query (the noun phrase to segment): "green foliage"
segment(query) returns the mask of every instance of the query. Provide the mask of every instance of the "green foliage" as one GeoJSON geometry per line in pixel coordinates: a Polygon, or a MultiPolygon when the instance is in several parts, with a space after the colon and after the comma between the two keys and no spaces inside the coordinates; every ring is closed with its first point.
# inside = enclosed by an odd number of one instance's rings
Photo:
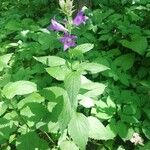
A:
{"type": "Polygon", "coordinates": [[[68,126],[68,130],[70,135],[74,142],[78,145],[81,150],[84,150],[86,146],[88,139],[89,125],[88,120],[83,114],[77,113],[78,114],[74,114],[73,117],[70,122],[68,126]]]}
{"type": "Polygon", "coordinates": [[[76,110],[77,106],[77,96],[79,92],[81,84],[80,73],[78,72],[72,72],[70,73],[65,76],[64,82],[65,88],[68,94],[70,101],[71,106],[72,104],[72,108],[76,110]]]}
{"type": "Polygon", "coordinates": [[[150,45],[149,47],[150,31],[149,17],[150,7],[149,0],[88,0],[79,2],[75,1],[75,8],[81,8],[86,2],[87,8],[84,12],[89,18],[86,23],[72,29],[72,34],[77,35],[77,41],[76,46],[66,51],[62,51],[62,45],[59,41],[60,35],[56,32],[47,30],[51,19],[54,17],[60,21],[65,15],[58,12],[58,1],[38,0],[22,0],[18,1],[12,0],[2,0],[0,4],[0,103],[0,149],[5,150],[32,150],[39,149],[44,150],[48,149],[57,150],[92,150],[131,150],[150,150],[150,54],[150,45]],[[143,142],[132,143],[134,138],[134,133],[138,133],[143,142]]]}

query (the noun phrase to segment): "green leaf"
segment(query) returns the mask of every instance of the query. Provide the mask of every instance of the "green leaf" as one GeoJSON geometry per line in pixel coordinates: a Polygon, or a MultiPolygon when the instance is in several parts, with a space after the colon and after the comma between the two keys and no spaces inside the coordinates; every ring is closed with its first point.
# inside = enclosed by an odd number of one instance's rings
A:
{"type": "Polygon", "coordinates": [[[108,67],[101,64],[95,63],[82,63],[81,66],[83,69],[88,71],[92,73],[90,74],[94,74],[105,71],[109,69],[108,67]]]}
{"type": "Polygon", "coordinates": [[[46,70],[51,76],[57,80],[62,81],[66,78],[64,77],[71,71],[65,66],[61,66],[59,67],[54,67],[46,68],[46,70]]]}
{"type": "Polygon", "coordinates": [[[75,113],[68,126],[68,130],[69,134],[73,140],[79,147],[81,150],[85,150],[86,145],[88,140],[89,132],[89,125],[88,120],[84,115],[80,113],[75,113]]]}
{"type": "Polygon", "coordinates": [[[71,141],[66,141],[68,140],[64,141],[60,144],[60,149],[63,150],[79,150],[79,148],[71,141]]]}
{"type": "Polygon", "coordinates": [[[89,126],[90,124],[89,133],[89,137],[96,140],[107,140],[115,138],[113,137],[111,131],[110,133],[108,129],[107,131],[107,129],[97,118],[90,116],[89,118],[88,116],[89,126]]]}
{"type": "Polygon", "coordinates": [[[42,150],[48,150],[49,148],[48,143],[44,140],[40,138],[39,137],[35,132],[30,132],[28,133],[27,133],[18,137],[17,140],[16,147],[17,145],[17,150],[33,150],[37,149],[42,150]]]}
{"type": "Polygon", "coordinates": [[[62,111],[58,119],[58,120],[60,127],[61,131],[64,131],[67,127],[72,117],[73,111],[71,107],[70,101],[68,95],[66,91],[64,91],[63,97],[64,101],[62,111]]]}
{"type": "Polygon", "coordinates": [[[118,135],[122,138],[126,138],[126,137],[128,133],[128,129],[126,124],[121,121],[118,121],[117,124],[117,129],[118,135]]]}
{"type": "Polygon", "coordinates": [[[21,109],[24,105],[28,103],[33,102],[39,103],[44,102],[44,96],[43,98],[40,94],[36,93],[31,93],[30,95],[23,99],[18,102],[17,105],[18,109],[21,109]]]}
{"type": "Polygon", "coordinates": [[[73,50],[72,48],[71,52],[76,51],[82,51],[80,52],[85,53],[89,51],[94,48],[94,44],[86,43],[84,44],[83,44],[76,46],[73,50]]]}
{"type": "Polygon", "coordinates": [[[81,80],[80,73],[78,72],[72,72],[68,74],[67,74],[64,81],[66,91],[67,91],[70,101],[72,108],[75,109],[77,108],[77,102],[78,104],[77,100],[77,96],[79,92],[81,84],[81,80]]]}
{"type": "Polygon", "coordinates": [[[128,53],[130,54],[121,55],[120,57],[116,58],[114,62],[113,63],[117,66],[119,66],[125,71],[129,69],[133,66],[135,58],[135,55],[132,53],[128,53]],[[124,62],[126,63],[123,63],[124,62]]]}
{"type": "Polygon", "coordinates": [[[20,80],[22,81],[18,81],[11,83],[9,83],[3,88],[2,93],[7,99],[11,99],[15,96],[18,95],[22,95],[29,94],[33,92],[37,91],[37,87],[35,83],[28,81],[20,80]]]}
{"type": "Polygon", "coordinates": [[[12,120],[11,121],[4,118],[0,118],[0,141],[7,139],[8,140],[11,134],[11,133],[15,132],[17,128],[14,124],[12,120]]]}
{"type": "Polygon", "coordinates": [[[26,106],[21,109],[20,112],[21,115],[28,119],[28,121],[32,121],[34,124],[40,121],[49,113],[45,106],[41,104],[33,102],[34,103],[27,103],[26,106]]]}
{"type": "Polygon", "coordinates": [[[123,40],[121,40],[121,43],[123,46],[133,50],[134,51],[141,55],[143,55],[146,51],[146,47],[147,49],[148,43],[146,37],[145,37],[138,35],[135,34],[131,36],[131,41],[123,40]]]}
{"type": "Polygon", "coordinates": [[[56,56],[44,56],[42,57],[34,57],[35,59],[43,64],[51,67],[65,65],[66,60],[60,57],[56,56]]]}
{"type": "Polygon", "coordinates": [[[150,127],[149,124],[150,126],[150,121],[146,120],[143,122],[142,130],[145,136],[150,140],[150,127]]]}
{"type": "Polygon", "coordinates": [[[0,104],[0,116],[4,114],[6,111],[8,107],[6,103],[3,101],[1,101],[0,104]]]}
{"type": "Polygon", "coordinates": [[[8,63],[11,58],[12,57],[13,53],[9,53],[11,54],[8,54],[0,56],[0,71],[4,70],[2,69],[8,66],[8,63]]]}
{"type": "Polygon", "coordinates": [[[106,85],[101,83],[97,83],[92,82],[88,83],[82,84],[81,88],[83,89],[90,90],[86,92],[85,91],[84,96],[89,97],[96,97],[102,94],[104,91],[106,87],[106,85]]]}

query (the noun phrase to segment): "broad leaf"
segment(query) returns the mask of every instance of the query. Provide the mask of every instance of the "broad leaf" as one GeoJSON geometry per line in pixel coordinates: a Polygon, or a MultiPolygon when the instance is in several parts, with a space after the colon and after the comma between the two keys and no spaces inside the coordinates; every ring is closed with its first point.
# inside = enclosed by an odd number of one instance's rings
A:
{"type": "Polygon", "coordinates": [[[118,135],[122,138],[126,138],[126,137],[128,133],[128,129],[126,124],[121,121],[118,121],[117,123],[117,127],[118,135]]]}
{"type": "Polygon", "coordinates": [[[14,53],[9,53],[11,54],[8,54],[0,56],[0,71],[2,71],[4,67],[7,67],[8,63],[11,58],[13,54],[14,53]]]}
{"type": "Polygon", "coordinates": [[[66,92],[65,90],[64,92],[63,99],[64,99],[62,111],[58,119],[59,125],[62,132],[66,129],[72,117],[73,110],[72,110],[69,98],[67,93],[66,92]]]}
{"type": "Polygon", "coordinates": [[[77,113],[75,113],[68,126],[69,135],[70,135],[74,142],[78,145],[81,150],[85,150],[86,145],[88,140],[89,132],[89,125],[88,120],[83,114],[77,113]]]}
{"type": "Polygon", "coordinates": [[[67,141],[63,141],[60,145],[60,149],[63,150],[79,150],[79,149],[73,142],[69,141],[65,140],[67,141]]]}
{"type": "Polygon", "coordinates": [[[123,46],[133,50],[134,51],[141,55],[143,55],[146,51],[146,49],[148,45],[147,39],[145,37],[141,36],[134,34],[136,35],[132,35],[131,38],[132,40],[131,41],[125,40],[121,40],[121,43],[123,46]]]}
{"type": "Polygon", "coordinates": [[[34,57],[36,60],[44,64],[45,65],[52,67],[57,66],[65,65],[65,61],[66,62],[64,59],[57,56],[45,56],[41,57],[34,57]]]}
{"type": "Polygon", "coordinates": [[[94,44],[86,43],[84,44],[82,44],[77,46],[73,49],[70,51],[77,51],[75,50],[80,51],[83,53],[85,53],[91,50],[92,48],[93,50],[94,44]]]}
{"type": "Polygon", "coordinates": [[[83,69],[88,71],[92,74],[94,74],[105,71],[109,69],[108,67],[101,64],[95,63],[82,63],[81,66],[83,69]]]}
{"type": "Polygon", "coordinates": [[[89,118],[88,116],[89,126],[90,124],[89,133],[89,137],[93,139],[100,140],[107,140],[115,138],[113,137],[111,132],[109,132],[109,131],[97,118],[90,116],[89,118]]]}
{"type": "Polygon", "coordinates": [[[32,94],[21,100],[17,103],[18,110],[19,109],[21,109],[24,105],[28,103],[33,102],[39,103],[44,102],[44,96],[43,98],[40,94],[36,93],[32,93],[32,94]]]}
{"type": "Polygon", "coordinates": [[[77,100],[77,96],[79,92],[81,84],[81,80],[80,73],[78,72],[72,72],[68,74],[67,74],[64,81],[65,87],[69,97],[72,108],[75,109],[77,108],[77,102],[78,104],[77,100]]]}
{"type": "Polygon", "coordinates": [[[125,71],[129,69],[133,66],[135,58],[135,55],[132,53],[128,53],[130,54],[121,55],[120,57],[116,58],[114,62],[113,62],[116,66],[120,66],[124,71],[125,69],[125,71]],[[123,63],[124,62],[126,63],[123,63]]]}
{"type": "Polygon", "coordinates": [[[28,132],[30,133],[26,133],[25,135],[18,136],[16,146],[17,146],[17,150],[33,150],[37,149],[42,150],[47,150],[49,149],[48,144],[46,141],[41,138],[39,138],[39,136],[34,132],[28,132]]]}
{"type": "Polygon", "coordinates": [[[67,74],[71,71],[65,66],[63,66],[57,67],[59,66],[55,67],[46,68],[46,70],[51,76],[57,80],[62,81],[63,81],[66,75],[67,74]]]}
{"type": "Polygon", "coordinates": [[[28,81],[20,80],[22,81],[17,81],[12,83],[8,83],[3,89],[2,93],[6,98],[11,99],[16,95],[22,95],[29,94],[33,92],[37,91],[37,87],[35,83],[28,81]]]}

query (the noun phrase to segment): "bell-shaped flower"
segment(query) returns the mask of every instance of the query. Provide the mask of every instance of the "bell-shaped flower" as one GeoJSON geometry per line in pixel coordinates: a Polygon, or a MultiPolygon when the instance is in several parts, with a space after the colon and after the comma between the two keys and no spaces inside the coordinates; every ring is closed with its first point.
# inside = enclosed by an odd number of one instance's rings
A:
{"type": "Polygon", "coordinates": [[[83,23],[85,23],[88,18],[85,14],[84,16],[84,12],[82,11],[83,10],[79,11],[73,20],[73,24],[77,26],[78,26],[83,23]]]}
{"type": "Polygon", "coordinates": [[[64,36],[60,38],[60,43],[61,41],[64,45],[64,51],[71,47],[75,46],[76,45],[75,40],[77,37],[73,35],[68,34],[64,34],[64,36]]]}
{"type": "Polygon", "coordinates": [[[67,32],[68,31],[64,26],[59,23],[54,19],[51,19],[51,25],[47,28],[51,30],[60,31],[67,32]]]}

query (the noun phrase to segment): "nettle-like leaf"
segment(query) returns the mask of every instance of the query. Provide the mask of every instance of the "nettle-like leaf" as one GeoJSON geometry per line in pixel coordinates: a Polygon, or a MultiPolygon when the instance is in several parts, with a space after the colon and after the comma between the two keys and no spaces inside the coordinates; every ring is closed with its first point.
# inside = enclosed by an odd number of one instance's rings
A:
{"type": "Polygon", "coordinates": [[[56,67],[52,67],[46,68],[46,70],[48,73],[49,74],[54,78],[57,80],[62,81],[66,78],[64,77],[71,71],[65,66],[58,66],[56,67]]]}
{"type": "Polygon", "coordinates": [[[6,111],[8,107],[8,106],[4,101],[0,101],[0,116],[4,114],[6,111]]]}
{"type": "Polygon", "coordinates": [[[94,44],[89,43],[85,43],[80,45],[79,45],[72,49],[71,50],[71,51],[69,52],[74,53],[74,51],[78,51],[82,53],[85,53],[93,49],[94,48],[94,44]]]}
{"type": "Polygon", "coordinates": [[[73,140],[76,144],[77,145],[78,145],[81,150],[85,150],[86,145],[88,141],[89,133],[89,123],[87,117],[80,113],[75,113],[68,126],[68,130],[69,134],[73,140]]]}
{"type": "Polygon", "coordinates": [[[66,141],[68,140],[64,141],[60,144],[60,149],[63,150],[79,150],[79,148],[71,141],[66,141]]]}
{"type": "Polygon", "coordinates": [[[19,101],[17,104],[18,109],[21,109],[25,104],[33,102],[39,103],[44,102],[44,96],[43,98],[40,94],[36,93],[32,93],[25,98],[19,101]]]}
{"type": "Polygon", "coordinates": [[[122,138],[126,138],[128,133],[128,129],[126,124],[124,122],[120,121],[118,121],[117,124],[117,129],[118,135],[122,138]]]}
{"type": "Polygon", "coordinates": [[[133,53],[129,53],[129,54],[122,55],[115,59],[115,61],[113,63],[117,66],[119,66],[125,71],[129,69],[133,66],[135,58],[135,55],[133,53]],[[123,63],[124,62],[126,63],[123,63]]]}
{"type": "Polygon", "coordinates": [[[92,74],[94,74],[102,72],[108,70],[109,69],[111,69],[106,66],[98,63],[85,63],[87,62],[81,64],[81,68],[82,68],[87,71],[88,71],[92,74]]]}
{"type": "Polygon", "coordinates": [[[41,120],[49,113],[45,106],[41,104],[34,102],[30,103],[28,103],[20,110],[20,114],[26,118],[29,120],[27,121],[32,121],[34,124],[33,125],[41,120]]]}
{"type": "Polygon", "coordinates": [[[78,72],[72,72],[68,74],[67,74],[64,81],[66,91],[67,91],[70,101],[72,108],[75,109],[77,108],[77,104],[78,104],[77,100],[77,96],[79,92],[81,85],[81,80],[80,73],[78,72]]]}
{"type": "Polygon", "coordinates": [[[9,62],[13,54],[14,53],[9,53],[11,54],[8,54],[0,56],[0,71],[4,70],[2,69],[8,66],[8,62],[9,62]]]}
{"type": "Polygon", "coordinates": [[[64,131],[67,127],[72,117],[73,113],[73,112],[70,102],[68,95],[65,90],[63,97],[64,102],[63,103],[63,107],[60,115],[58,119],[59,124],[61,131],[64,131]]]}
{"type": "Polygon", "coordinates": [[[146,51],[146,47],[147,49],[148,43],[146,37],[134,34],[134,35],[131,36],[131,41],[125,40],[121,40],[121,43],[123,46],[133,50],[134,51],[141,55],[143,55],[146,51]]]}
{"type": "Polygon", "coordinates": [[[8,140],[11,134],[15,131],[16,131],[17,127],[14,125],[13,121],[8,120],[4,118],[0,118],[0,141],[6,140],[7,139],[8,140]]]}
{"type": "Polygon", "coordinates": [[[145,136],[150,140],[150,125],[149,127],[150,121],[149,120],[145,120],[143,123],[142,130],[145,136]]]}
{"type": "Polygon", "coordinates": [[[109,129],[105,127],[100,121],[101,120],[99,120],[95,117],[90,116],[89,118],[88,116],[89,126],[90,124],[89,133],[89,137],[93,139],[100,140],[106,140],[113,139],[114,137],[110,131],[112,130],[107,130],[109,129]]]}
{"type": "Polygon", "coordinates": [[[94,106],[94,100],[92,98],[84,96],[84,95],[79,94],[78,96],[78,100],[80,100],[79,103],[81,105],[86,108],[90,108],[94,106]]]}
{"type": "Polygon", "coordinates": [[[42,139],[37,135],[38,134],[34,132],[31,132],[27,133],[18,137],[17,140],[16,144],[17,150],[28,150],[26,149],[31,150],[39,149],[42,150],[48,150],[49,148],[48,143],[42,139]]]}
{"type": "Polygon", "coordinates": [[[34,59],[35,59],[43,64],[51,67],[65,65],[66,60],[60,57],[56,56],[45,56],[41,57],[34,57],[34,59]]]}
{"type": "Polygon", "coordinates": [[[4,87],[2,91],[2,93],[7,99],[11,99],[15,96],[18,95],[22,95],[29,94],[33,92],[37,91],[37,85],[34,83],[29,81],[21,80],[22,81],[18,81],[10,83],[9,83],[5,86],[4,87]]]}

